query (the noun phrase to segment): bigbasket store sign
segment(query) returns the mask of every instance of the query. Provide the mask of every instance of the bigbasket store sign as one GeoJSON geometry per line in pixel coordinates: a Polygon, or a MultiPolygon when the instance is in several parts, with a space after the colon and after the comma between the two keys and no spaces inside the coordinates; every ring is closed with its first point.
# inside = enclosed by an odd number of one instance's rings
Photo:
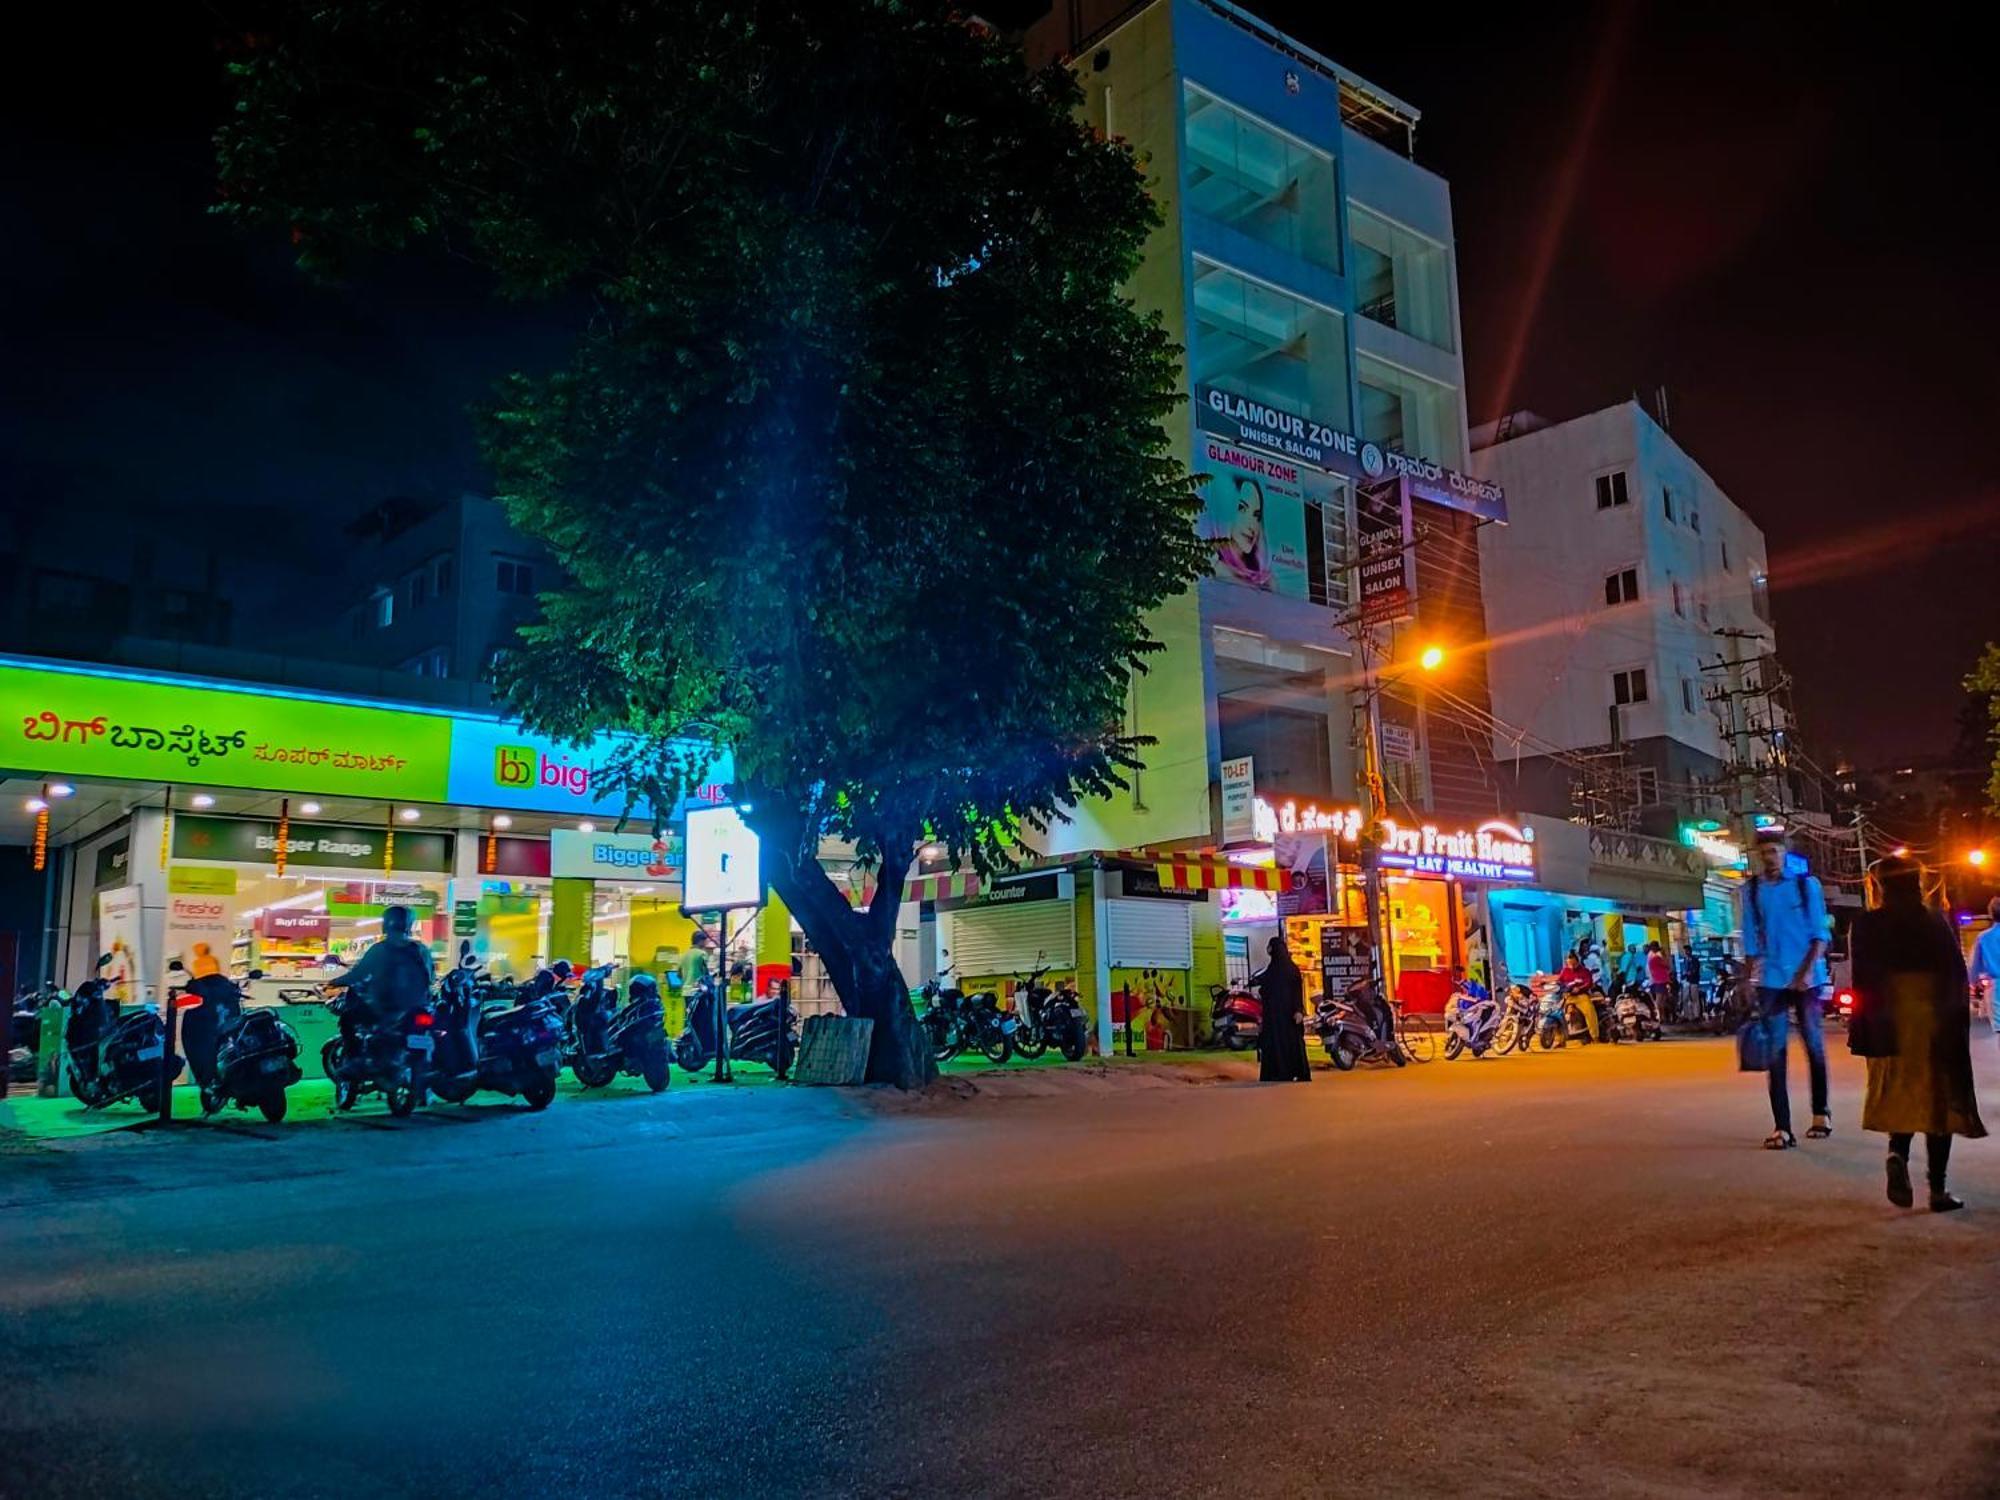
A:
{"type": "MultiPolygon", "coordinates": [[[[565,746],[501,720],[269,693],[185,681],[58,668],[17,660],[0,662],[0,765],[33,775],[106,778],[160,784],[219,787],[566,813],[623,814],[624,793],[605,786],[598,770],[621,742],[611,735],[582,747],[565,746]]],[[[727,751],[717,751],[689,802],[723,802],[733,770],[727,751]]]]}
{"type": "Polygon", "coordinates": [[[1502,523],[1507,519],[1504,491],[1497,483],[1367,441],[1297,413],[1208,385],[1196,392],[1196,421],[1200,430],[1280,454],[1321,469],[1363,480],[1402,477],[1415,497],[1502,523]]]}

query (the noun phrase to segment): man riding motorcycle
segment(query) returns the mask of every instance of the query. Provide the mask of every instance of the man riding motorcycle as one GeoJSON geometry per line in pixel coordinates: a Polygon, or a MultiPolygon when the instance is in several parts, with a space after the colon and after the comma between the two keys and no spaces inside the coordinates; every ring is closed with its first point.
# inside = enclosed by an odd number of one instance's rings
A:
{"type": "MultiPolygon", "coordinates": [[[[326,982],[329,990],[355,989],[370,1023],[406,1018],[428,1003],[434,976],[434,960],[428,946],[411,936],[412,914],[406,906],[392,904],[382,911],[382,938],[368,949],[349,971],[326,982]]],[[[342,1032],[352,1038],[362,1017],[350,1012],[341,1017],[342,1032]]]]}

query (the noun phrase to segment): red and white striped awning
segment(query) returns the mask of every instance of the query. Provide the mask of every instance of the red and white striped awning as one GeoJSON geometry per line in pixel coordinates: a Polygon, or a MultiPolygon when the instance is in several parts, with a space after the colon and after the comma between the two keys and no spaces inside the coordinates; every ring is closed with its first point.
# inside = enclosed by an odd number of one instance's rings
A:
{"type": "Polygon", "coordinates": [[[911,879],[906,885],[903,897],[904,901],[932,902],[949,899],[964,899],[977,894],[982,888],[981,876],[970,873],[952,873],[922,876],[911,879]]]}
{"type": "Polygon", "coordinates": [[[1178,890],[1243,889],[1278,891],[1286,889],[1288,884],[1285,873],[1273,867],[1241,864],[1217,860],[1172,860],[1154,864],[1162,888],[1178,890]]]}

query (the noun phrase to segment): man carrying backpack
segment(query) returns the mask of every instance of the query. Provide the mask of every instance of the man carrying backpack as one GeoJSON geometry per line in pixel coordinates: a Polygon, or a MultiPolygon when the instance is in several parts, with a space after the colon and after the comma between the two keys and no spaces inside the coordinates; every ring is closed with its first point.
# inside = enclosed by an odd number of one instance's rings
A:
{"type": "Polygon", "coordinates": [[[401,1018],[423,1008],[428,999],[434,976],[433,960],[429,947],[412,936],[412,914],[406,906],[390,905],[383,910],[381,939],[364,952],[359,962],[345,974],[328,982],[327,989],[357,988],[375,1022],[401,1018]]]}
{"type": "Polygon", "coordinates": [[[1787,839],[1782,830],[1766,829],[1756,834],[1757,873],[1745,886],[1743,936],[1760,1015],[1772,1032],[1768,1087],[1775,1128],[1763,1144],[1767,1150],[1795,1147],[1786,1074],[1788,1017],[1796,1015],[1808,1058],[1813,1117],[1807,1138],[1824,1139],[1832,1134],[1827,1070],[1822,1030],[1822,989],[1831,982],[1826,963],[1828,921],[1822,886],[1812,874],[1786,874],[1787,839]]]}

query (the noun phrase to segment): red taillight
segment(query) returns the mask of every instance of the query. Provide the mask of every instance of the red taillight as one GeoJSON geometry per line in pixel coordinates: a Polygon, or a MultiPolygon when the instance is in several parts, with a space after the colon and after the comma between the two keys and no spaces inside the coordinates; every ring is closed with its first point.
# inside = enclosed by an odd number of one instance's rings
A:
{"type": "Polygon", "coordinates": [[[1836,1002],[1837,1007],[1843,1011],[1851,1011],[1855,1003],[1855,994],[1849,990],[1842,990],[1837,993],[1836,1002]]]}
{"type": "Polygon", "coordinates": [[[419,1028],[428,1028],[434,1026],[434,1016],[429,1012],[416,1012],[413,1023],[419,1028]]]}

